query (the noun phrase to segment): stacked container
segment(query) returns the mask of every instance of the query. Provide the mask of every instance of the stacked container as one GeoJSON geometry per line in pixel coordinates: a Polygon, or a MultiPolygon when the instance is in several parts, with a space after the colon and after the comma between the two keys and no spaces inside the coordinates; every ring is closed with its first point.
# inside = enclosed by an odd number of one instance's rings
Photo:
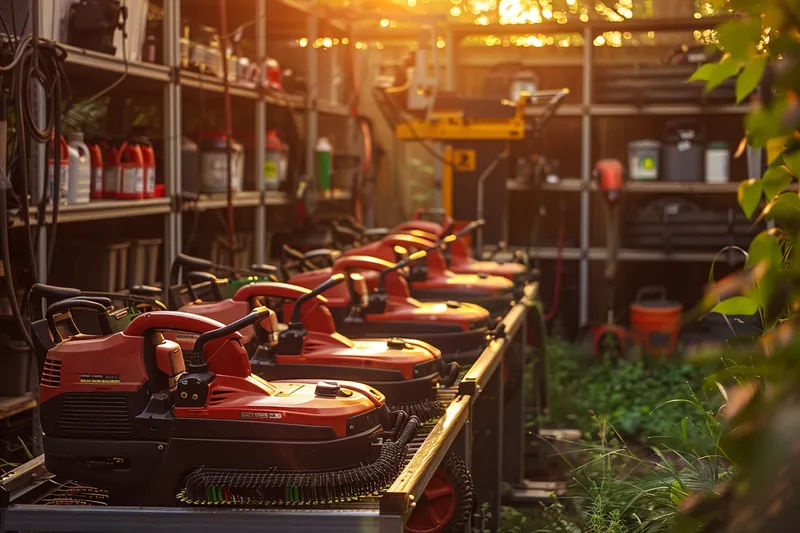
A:
{"type": "Polygon", "coordinates": [[[68,192],[68,198],[67,202],[70,204],[81,204],[89,202],[92,188],[92,156],[89,148],[84,142],[84,134],[80,132],[73,132],[68,134],[67,138],[70,151],[69,169],[68,192]]]}

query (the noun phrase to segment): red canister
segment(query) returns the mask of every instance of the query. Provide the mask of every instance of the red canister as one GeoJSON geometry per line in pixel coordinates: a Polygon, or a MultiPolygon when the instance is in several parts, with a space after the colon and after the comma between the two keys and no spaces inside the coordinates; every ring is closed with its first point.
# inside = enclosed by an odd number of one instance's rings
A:
{"type": "Polygon", "coordinates": [[[156,196],[155,192],[156,178],[156,168],[155,153],[151,142],[145,137],[136,137],[131,141],[138,145],[141,151],[144,167],[143,198],[152,198],[156,196]]]}
{"type": "Polygon", "coordinates": [[[89,149],[91,168],[91,187],[90,198],[95,199],[99,199],[103,197],[104,170],[103,163],[103,150],[100,144],[96,142],[92,142],[87,145],[89,149]]]}
{"type": "Polygon", "coordinates": [[[118,154],[118,160],[120,171],[120,187],[117,193],[117,198],[132,199],[142,199],[144,195],[145,164],[141,148],[138,144],[125,142],[120,147],[118,154]]]}

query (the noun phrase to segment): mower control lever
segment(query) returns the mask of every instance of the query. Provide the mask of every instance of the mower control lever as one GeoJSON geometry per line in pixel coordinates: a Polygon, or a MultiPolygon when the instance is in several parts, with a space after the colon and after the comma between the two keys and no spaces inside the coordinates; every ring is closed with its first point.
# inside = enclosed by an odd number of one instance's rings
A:
{"type": "Polygon", "coordinates": [[[181,271],[207,271],[211,270],[215,267],[212,262],[208,260],[191,256],[181,253],[180,253],[173,262],[170,274],[172,284],[178,284],[181,271]]]}
{"type": "MultiPolygon", "coordinates": [[[[97,312],[99,314],[105,314],[107,311],[107,307],[95,299],[81,298],[72,298],[56,302],[48,306],[45,316],[51,333],[55,339],[63,340],[56,326],[54,315],[66,312],[75,309],[83,309],[97,312]]],[[[100,320],[101,331],[103,335],[110,335],[112,332],[107,322],[100,320]]]]}
{"type": "Polygon", "coordinates": [[[277,267],[273,265],[265,264],[253,264],[249,269],[255,273],[270,276],[276,275],[278,271],[277,267]]]}
{"type": "Polygon", "coordinates": [[[224,299],[217,283],[218,279],[215,275],[207,272],[201,272],[193,271],[186,274],[186,285],[192,301],[197,301],[199,299],[194,289],[194,283],[199,284],[208,282],[212,288],[214,295],[215,301],[220,301],[224,299]]]}
{"type": "Polygon", "coordinates": [[[337,273],[327,280],[309,292],[297,298],[293,307],[290,324],[289,327],[295,329],[302,327],[301,312],[302,306],[309,300],[318,296],[329,289],[339,284],[345,280],[345,275],[341,273],[337,273]]]}
{"type": "Polygon", "coordinates": [[[162,289],[158,287],[145,285],[135,285],[130,288],[130,293],[136,295],[146,296],[155,298],[160,297],[162,293],[162,289]]]}
{"type": "Polygon", "coordinates": [[[396,263],[392,266],[381,271],[379,275],[379,281],[377,291],[381,293],[385,292],[385,279],[388,274],[402,269],[417,261],[421,260],[427,256],[428,250],[420,250],[410,255],[406,258],[396,263]]]}
{"type": "Polygon", "coordinates": [[[52,303],[72,298],[80,297],[81,293],[79,289],[60,287],[38,283],[31,288],[29,306],[31,318],[35,321],[44,318],[44,309],[52,303]]]}
{"type": "Polygon", "coordinates": [[[205,344],[210,341],[224,337],[262,320],[269,318],[274,313],[269,309],[262,306],[253,309],[248,315],[227,325],[207,332],[200,335],[195,342],[192,351],[196,353],[201,353],[205,344]]]}
{"type": "Polygon", "coordinates": [[[324,248],[310,250],[303,255],[304,260],[309,261],[315,261],[321,259],[327,259],[325,266],[329,267],[333,266],[334,261],[341,255],[341,252],[332,249],[324,248]]]}

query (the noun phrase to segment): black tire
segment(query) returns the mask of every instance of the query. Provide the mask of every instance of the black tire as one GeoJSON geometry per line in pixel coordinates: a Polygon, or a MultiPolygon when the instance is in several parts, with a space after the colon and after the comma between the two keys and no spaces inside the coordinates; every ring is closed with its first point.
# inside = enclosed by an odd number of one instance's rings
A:
{"type": "Polygon", "coordinates": [[[522,386],[525,368],[525,364],[523,351],[518,342],[513,342],[506,353],[504,364],[504,402],[507,403],[512,399],[522,386]]]}
{"type": "Polygon", "coordinates": [[[446,479],[452,487],[455,498],[455,503],[452,515],[446,523],[428,529],[415,527],[414,519],[416,512],[424,513],[429,502],[424,492],[406,526],[406,533],[417,533],[423,531],[427,533],[462,533],[470,520],[473,510],[475,497],[472,477],[463,460],[452,452],[448,452],[434,475],[429,485],[436,480],[446,479]]]}

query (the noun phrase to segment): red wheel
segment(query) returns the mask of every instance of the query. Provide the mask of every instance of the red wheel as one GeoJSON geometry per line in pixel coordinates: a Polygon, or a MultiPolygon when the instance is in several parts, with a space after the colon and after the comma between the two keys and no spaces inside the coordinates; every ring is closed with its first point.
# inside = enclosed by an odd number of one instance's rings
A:
{"type": "Polygon", "coordinates": [[[437,533],[442,531],[455,514],[456,500],[455,488],[441,466],[434,474],[425,489],[406,525],[406,533],[437,533]]]}
{"type": "Polygon", "coordinates": [[[471,477],[463,461],[455,455],[448,453],[440,466],[435,472],[422,494],[406,524],[405,533],[455,533],[463,530],[472,512],[472,505],[474,497],[471,477]]]}

